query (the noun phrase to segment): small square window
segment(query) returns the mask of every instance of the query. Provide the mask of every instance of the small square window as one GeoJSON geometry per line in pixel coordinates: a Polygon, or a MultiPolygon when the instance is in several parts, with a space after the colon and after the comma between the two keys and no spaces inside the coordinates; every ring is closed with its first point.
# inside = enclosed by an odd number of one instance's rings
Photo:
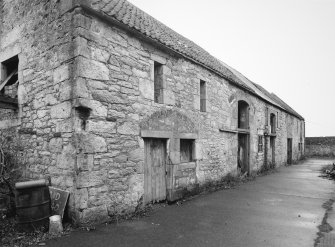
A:
{"type": "Polygon", "coordinates": [[[202,112],[206,112],[206,82],[202,80],[200,80],[200,111],[202,112]]]}
{"type": "Polygon", "coordinates": [[[193,161],[193,154],[194,140],[190,139],[180,139],[180,159],[181,163],[184,163],[193,161]]]}
{"type": "Polygon", "coordinates": [[[258,152],[263,152],[263,136],[259,135],[258,138],[258,152]]]}

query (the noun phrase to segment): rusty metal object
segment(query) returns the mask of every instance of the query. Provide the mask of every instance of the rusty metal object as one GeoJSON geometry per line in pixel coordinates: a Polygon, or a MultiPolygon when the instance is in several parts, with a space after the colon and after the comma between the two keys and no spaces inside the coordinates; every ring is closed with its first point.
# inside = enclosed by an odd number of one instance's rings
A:
{"type": "Polygon", "coordinates": [[[42,179],[40,180],[23,182],[15,184],[16,190],[15,195],[16,213],[16,217],[18,225],[20,229],[26,231],[30,231],[43,226],[47,227],[49,222],[49,217],[51,214],[51,203],[49,190],[48,185],[48,180],[42,179]]]}
{"type": "Polygon", "coordinates": [[[45,179],[39,179],[41,180],[36,180],[23,182],[19,182],[15,184],[15,187],[17,190],[20,189],[32,188],[36,187],[47,186],[49,185],[49,181],[45,179]]]}

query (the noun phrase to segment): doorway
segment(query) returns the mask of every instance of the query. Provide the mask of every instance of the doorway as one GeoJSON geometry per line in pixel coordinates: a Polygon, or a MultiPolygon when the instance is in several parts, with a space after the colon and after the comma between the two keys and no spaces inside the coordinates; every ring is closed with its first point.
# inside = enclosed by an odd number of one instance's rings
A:
{"type": "Polygon", "coordinates": [[[247,134],[243,134],[239,133],[238,136],[238,172],[239,170],[241,174],[245,174],[245,173],[249,174],[249,135],[247,134]]]}
{"type": "Polygon", "coordinates": [[[288,138],[287,141],[287,164],[292,164],[292,138],[288,138]]]}
{"type": "Polygon", "coordinates": [[[152,202],[157,202],[162,201],[166,199],[166,189],[167,191],[166,182],[166,163],[167,143],[167,139],[149,138],[144,138],[145,148],[145,153],[144,176],[144,204],[152,202]]]}
{"type": "Polygon", "coordinates": [[[275,137],[270,137],[270,147],[272,159],[271,160],[271,168],[274,168],[275,166],[275,137]]]}

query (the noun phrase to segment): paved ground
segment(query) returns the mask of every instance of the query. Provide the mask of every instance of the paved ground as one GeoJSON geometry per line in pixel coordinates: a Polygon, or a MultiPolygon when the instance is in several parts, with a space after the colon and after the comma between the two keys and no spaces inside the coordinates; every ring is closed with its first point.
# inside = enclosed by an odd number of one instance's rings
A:
{"type": "Polygon", "coordinates": [[[268,247],[273,246],[293,247],[318,246],[335,246],[334,233],[329,225],[335,226],[335,216],[331,207],[335,198],[335,182],[318,177],[320,168],[326,164],[330,164],[330,161],[311,159],[301,164],[280,168],[278,172],[265,176],[259,177],[255,180],[242,185],[237,188],[199,196],[182,204],[181,206],[175,205],[158,208],[148,217],[133,221],[99,227],[94,231],[89,232],[77,231],[69,236],[47,242],[47,246],[162,246],[227,246],[231,247],[236,246],[268,247]],[[317,239],[320,244],[315,244],[317,239]]]}

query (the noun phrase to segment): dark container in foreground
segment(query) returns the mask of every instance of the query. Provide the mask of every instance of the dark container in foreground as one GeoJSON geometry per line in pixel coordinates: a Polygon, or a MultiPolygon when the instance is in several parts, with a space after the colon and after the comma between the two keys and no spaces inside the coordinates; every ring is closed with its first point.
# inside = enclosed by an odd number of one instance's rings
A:
{"type": "Polygon", "coordinates": [[[49,189],[47,180],[42,179],[40,180],[32,181],[16,183],[15,187],[16,187],[15,201],[16,207],[16,217],[18,228],[22,231],[31,231],[42,228],[42,227],[47,228],[49,223],[49,217],[51,214],[51,205],[49,189]]]}

